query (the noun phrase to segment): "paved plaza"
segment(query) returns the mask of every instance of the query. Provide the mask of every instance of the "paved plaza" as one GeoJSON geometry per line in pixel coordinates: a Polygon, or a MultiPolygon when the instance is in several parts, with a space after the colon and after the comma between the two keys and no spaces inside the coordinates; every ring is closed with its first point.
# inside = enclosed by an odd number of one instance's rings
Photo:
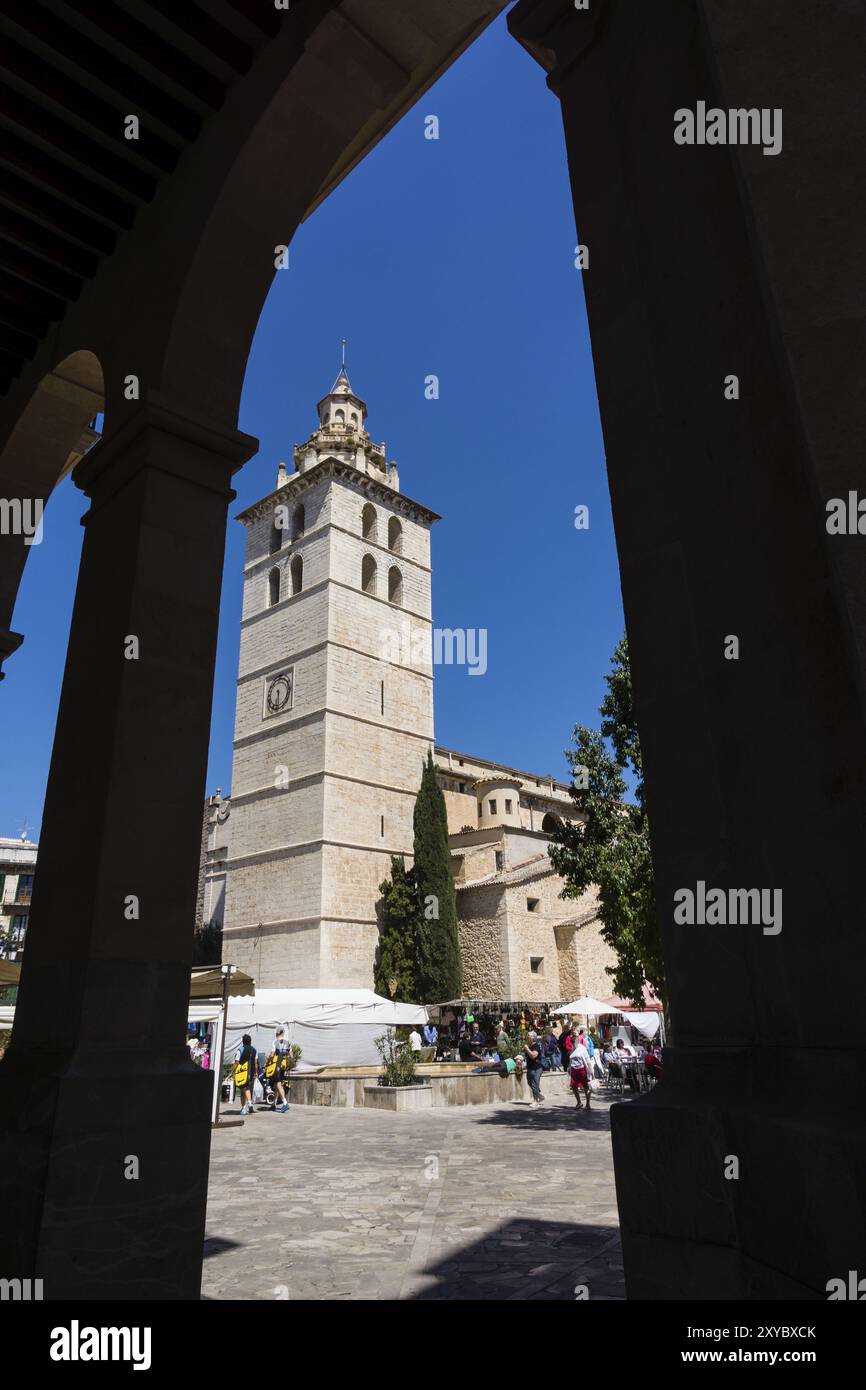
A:
{"type": "Polygon", "coordinates": [[[294,1105],[285,1116],[262,1110],[237,1127],[213,1135],[203,1282],[204,1298],[540,1300],[574,1300],[576,1285],[586,1285],[590,1300],[623,1299],[624,1290],[611,1152],[608,1099],[598,1097],[589,1116],[565,1098],[550,1098],[538,1111],[517,1103],[399,1113],[294,1105]]]}

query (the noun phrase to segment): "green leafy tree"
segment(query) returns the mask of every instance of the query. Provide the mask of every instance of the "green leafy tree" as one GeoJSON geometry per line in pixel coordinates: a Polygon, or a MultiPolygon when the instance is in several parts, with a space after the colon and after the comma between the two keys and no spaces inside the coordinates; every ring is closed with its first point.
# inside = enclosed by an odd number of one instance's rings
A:
{"type": "Polygon", "coordinates": [[[414,871],[421,917],[420,944],[420,969],[422,998],[431,1004],[461,996],[462,970],[459,946],[456,900],[448,836],[446,805],[429,749],[414,812],[414,871]]]}
{"type": "Polygon", "coordinates": [[[666,990],[653,877],[640,745],[635,716],[627,643],[625,636],[616,647],[607,679],[608,692],[600,707],[602,721],[599,733],[577,725],[573,733],[573,745],[566,753],[573,777],[570,795],[586,824],[566,823],[555,830],[549,852],[554,867],[565,880],[564,898],[577,898],[593,884],[598,888],[601,935],[617,955],[616,967],[608,967],[616,994],[641,1007],[646,982],[666,1004],[666,990]],[[635,804],[626,803],[626,769],[633,776],[635,804]]]}
{"type": "Polygon", "coordinates": [[[380,884],[382,899],[382,920],[377,957],[374,968],[374,985],[377,992],[386,997],[411,1002],[420,1001],[420,944],[421,916],[413,870],[406,870],[403,855],[391,856],[391,876],[380,884]]]}
{"type": "Polygon", "coordinates": [[[222,958],[222,924],[217,921],[211,921],[195,929],[194,933],[192,965],[199,966],[220,965],[222,958]]]}

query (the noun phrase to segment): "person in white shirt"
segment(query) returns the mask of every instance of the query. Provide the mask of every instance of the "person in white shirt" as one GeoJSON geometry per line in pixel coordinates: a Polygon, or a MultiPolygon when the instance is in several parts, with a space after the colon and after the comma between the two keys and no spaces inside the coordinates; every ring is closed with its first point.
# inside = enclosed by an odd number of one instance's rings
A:
{"type": "Polygon", "coordinates": [[[572,1049],[569,1059],[569,1068],[570,1084],[573,1091],[578,1109],[581,1109],[580,1090],[583,1089],[585,1097],[585,1109],[590,1109],[591,1088],[590,1084],[591,1070],[591,1061],[588,1050],[579,1040],[572,1049]]]}
{"type": "Polygon", "coordinates": [[[422,1048],[422,1040],[417,1028],[413,1028],[409,1036],[409,1041],[410,1047],[413,1053],[419,1053],[422,1048]]]}

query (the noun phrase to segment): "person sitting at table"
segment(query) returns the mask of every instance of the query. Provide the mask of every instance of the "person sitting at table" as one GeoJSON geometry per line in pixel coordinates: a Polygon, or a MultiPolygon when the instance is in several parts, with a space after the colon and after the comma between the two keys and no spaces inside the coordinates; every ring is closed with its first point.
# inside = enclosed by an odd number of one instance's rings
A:
{"type": "Polygon", "coordinates": [[[473,1035],[464,1035],[459,1042],[458,1052],[461,1061],[478,1061],[483,1060],[483,1044],[479,1032],[473,1035]]]}
{"type": "Polygon", "coordinates": [[[640,1090],[638,1078],[636,1074],[636,1060],[633,1050],[620,1037],[616,1044],[615,1055],[621,1067],[622,1073],[633,1091],[640,1090]]]}
{"type": "Polygon", "coordinates": [[[662,1059],[656,1051],[653,1042],[649,1041],[647,1048],[644,1063],[647,1074],[653,1079],[657,1081],[661,1079],[663,1068],[662,1059]]]}

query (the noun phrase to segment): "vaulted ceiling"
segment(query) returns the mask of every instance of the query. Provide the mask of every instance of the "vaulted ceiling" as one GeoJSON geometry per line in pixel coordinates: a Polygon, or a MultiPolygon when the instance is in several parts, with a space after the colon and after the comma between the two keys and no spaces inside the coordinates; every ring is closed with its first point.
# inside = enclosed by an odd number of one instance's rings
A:
{"type": "Polygon", "coordinates": [[[207,0],[206,7],[184,0],[75,0],[4,0],[0,17],[0,390],[5,390],[49,330],[134,220],[138,208],[153,197],[158,183],[173,174],[184,148],[196,138],[204,121],[221,106],[230,86],[249,69],[259,48],[276,33],[282,19],[273,4],[246,0],[207,0]],[[139,139],[125,138],[125,117],[139,116],[139,139]]]}

